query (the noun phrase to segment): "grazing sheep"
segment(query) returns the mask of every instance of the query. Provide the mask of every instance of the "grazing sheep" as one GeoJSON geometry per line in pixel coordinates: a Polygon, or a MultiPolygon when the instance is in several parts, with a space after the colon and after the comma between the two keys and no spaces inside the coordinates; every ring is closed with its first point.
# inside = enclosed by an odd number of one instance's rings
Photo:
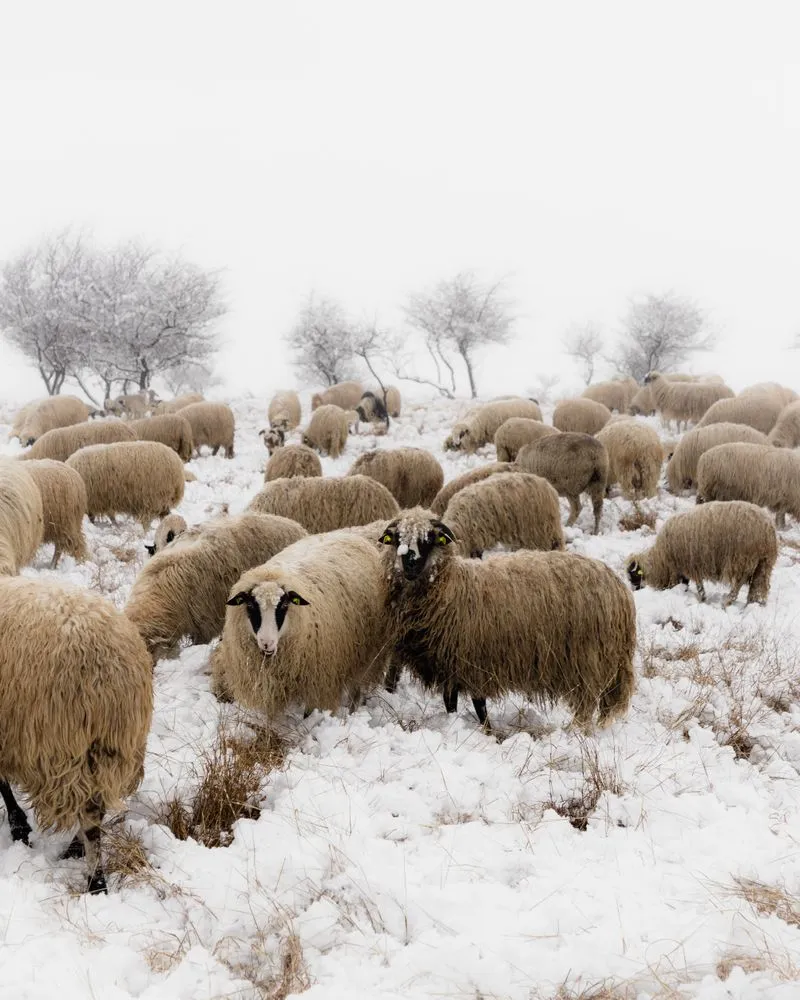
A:
{"type": "Polygon", "coordinates": [[[698,423],[712,404],[721,399],[733,397],[733,392],[728,386],[715,382],[690,382],[682,383],[667,379],[657,371],[652,371],[645,377],[645,381],[651,388],[654,402],[663,422],[668,426],[675,420],[679,432],[682,424],[686,427],[689,423],[698,423]]]}
{"type": "Polygon", "coordinates": [[[301,404],[298,394],[292,390],[283,390],[276,393],[271,400],[268,407],[268,420],[271,427],[279,427],[286,431],[292,431],[301,424],[301,404]]]}
{"type": "Polygon", "coordinates": [[[401,395],[399,389],[395,386],[386,386],[386,407],[390,417],[395,418],[399,417],[401,413],[401,395]]]}
{"type": "Polygon", "coordinates": [[[285,429],[281,426],[273,426],[259,430],[259,434],[270,456],[274,454],[276,450],[283,448],[285,441],[285,429]]]}
{"type": "Polygon", "coordinates": [[[363,391],[362,383],[355,381],[346,381],[330,386],[321,392],[312,394],[311,407],[313,411],[324,405],[335,405],[344,410],[356,409],[360,402],[363,391]]]}
{"type": "Polygon", "coordinates": [[[388,425],[389,421],[388,413],[382,397],[382,393],[376,393],[371,391],[367,391],[363,393],[359,403],[355,410],[360,421],[372,423],[372,424],[381,423],[388,425]]]}
{"type": "Polygon", "coordinates": [[[104,411],[119,416],[128,416],[134,419],[143,419],[152,407],[152,403],[149,394],[141,393],[120,395],[113,399],[106,398],[104,402],[104,411]]]}
{"type": "Polygon", "coordinates": [[[85,447],[76,452],[65,463],[81,475],[87,490],[87,512],[91,520],[101,515],[113,518],[120,513],[131,515],[147,530],[153,519],[167,515],[183,498],[185,483],[183,465],[177,454],[173,450],[158,442],[144,441],[129,441],[110,444],[85,447]]]}
{"type": "Polygon", "coordinates": [[[138,629],[154,661],[175,651],[181,639],[188,637],[194,644],[206,644],[223,630],[225,605],[230,589],[243,572],[268,560],[285,547],[304,537],[306,533],[300,525],[285,518],[245,513],[237,516],[220,517],[189,530],[151,558],[136,577],[124,612],[138,629]]]}
{"type": "Polygon", "coordinates": [[[430,509],[441,517],[453,496],[462,489],[496,474],[521,471],[514,464],[506,462],[498,462],[480,466],[465,473],[448,482],[436,495],[430,505],[430,509]]]}
{"type": "Polygon", "coordinates": [[[515,417],[504,421],[494,435],[494,442],[497,452],[497,462],[513,462],[523,446],[546,436],[558,433],[558,430],[539,421],[526,418],[515,417]]]}
{"type": "Polygon", "coordinates": [[[513,472],[489,477],[455,492],[442,518],[456,537],[459,552],[469,557],[480,558],[485,550],[500,544],[513,549],[530,549],[547,551],[564,549],[564,542],[558,494],[546,479],[527,473],[513,472]]]}
{"type": "Polygon", "coordinates": [[[176,397],[172,400],[162,402],[156,405],[153,410],[153,415],[166,415],[175,413],[195,403],[200,403],[205,401],[203,395],[199,393],[193,392],[176,397]]]}
{"type": "Polygon", "coordinates": [[[752,427],[764,434],[769,434],[775,425],[783,408],[780,398],[775,395],[751,393],[745,396],[721,399],[711,405],[697,425],[701,427],[722,423],[740,424],[752,427]]]}
{"type": "Polygon", "coordinates": [[[797,448],[800,444],[800,401],[787,404],[781,411],[777,421],[768,438],[770,445],[781,448],[797,448]]]}
{"type": "Polygon", "coordinates": [[[156,530],[153,545],[146,544],[145,548],[151,557],[160,551],[177,538],[182,536],[187,531],[188,525],[184,518],[177,514],[169,514],[161,520],[156,530]]]}
{"type": "Polygon", "coordinates": [[[213,690],[222,698],[233,698],[249,708],[260,710],[272,720],[294,702],[311,709],[337,711],[345,694],[353,711],[360,703],[362,692],[375,686],[384,676],[391,647],[391,620],[386,610],[387,584],[379,547],[352,534],[339,533],[305,539],[285,549],[267,563],[244,574],[231,588],[222,640],[212,655],[213,690]]]}
{"type": "Polygon", "coordinates": [[[594,435],[606,425],[611,417],[611,411],[604,405],[591,399],[581,397],[573,399],[562,400],[556,406],[553,413],[553,426],[560,431],[589,434],[594,435]]]}
{"type": "Polygon", "coordinates": [[[400,507],[427,506],[434,498],[443,485],[444,475],[441,465],[432,454],[422,449],[406,447],[394,449],[380,449],[362,453],[351,466],[347,476],[365,475],[384,485],[396,499],[400,507]]]}
{"type": "Polygon", "coordinates": [[[721,444],[739,442],[764,445],[768,444],[767,436],[744,424],[721,423],[692,429],[684,434],[676,444],[666,469],[667,485],[671,492],[676,493],[694,488],[697,480],[697,467],[701,456],[712,447],[721,444]]]}
{"type": "Polygon", "coordinates": [[[23,457],[27,459],[50,459],[64,463],[70,456],[83,447],[94,445],[137,440],[137,435],[130,425],[118,419],[109,418],[55,429],[48,431],[40,437],[23,457]]]}
{"type": "Polygon", "coordinates": [[[445,448],[472,453],[489,442],[493,442],[496,432],[505,421],[513,417],[521,417],[541,421],[542,415],[538,404],[531,400],[516,398],[508,400],[501,400],[485,404],[467,414],[465,421],[458,423],[454,426],[448,439],[445,443],[445,448]]]}
{"type": "Polygon", "coordinates": [[[482,561],[465,559],[455,555],[451,528],[423,509],[407,511],[387,525],[381,539],[386,547],[384,560],[389,579],[389,598],[396,629],[395,663],[407,664],[425,686],[441,690],[448,713],[456,710],[459,690],[469,692],[479,721],[488,727],[485,701],[516,690],[543,704],[563,699],[571,706],[580,725],[589,725],[596,710],[602,725],[626,710],[635,684],[633,657],[636,642],[635,611],[631,593],[611,569],[597,560],[563,552],[517,552],[482,561]]]}
{"type": "Polygon", "coordinates": [[[793,390],[778,383],[772,382],[764,382],[748,386],[739,393],[739,397],[754,395],[761,395],[765,394],[775,396],[786,406],[798,399],[797,393],[793,390]]]}
{"type": "MultiPolygon", "coordinates": [[[[645,384],[641,386],[633,397],[628,408],[628,414],[633,415],[651,416],[655,414],[656,408],[650,385],[645,384]]],[[[662,376],[667,380],[673,382],[694,382],[699,381],[695,376],[683,373],[669,373],[662,376]]]]}
{"type": "Polygon", "coordinates": [[[632,377],[589,385],[582,393],[582,397],[602,404],[610,411],[616,411],[621,414],[625,413],[639,390],[638,384],[632,377]]]}
{"type": "Polygon", "coordinates": [[[748,584],[747,604],[755,601],[766,604],[772,571],[778,555],[778,546],[775,528],[767,514],[759,507],[746,501],[710,502],[669,518],[650,549],[629,559],[625,567],[632,585],[637,591],[644,584],[663,590],[691,580],[695,583],[701,601],[705,601],[704,580],[727,583],[732,588],[722,604],[726,607],[734,603],[743,584],[748,584]]]}
{"type": "Polygon", "coordinates": [[[267,464],[265,472],[265,482],[269,482],[277,479],[299,477],[321,477],[323,473],[320,459],[312,449],[304,445],[290,445],[279,449],[272,455],[267,464]]]}
{"type": "Polygon", "coordinates": [[[43,543],[54,543],[54,552],[50,568],[55,569],[63,552],[71,556],[77,561],[82,562],[89,556],[83,529],[83,519],[87,512],[87,492],[82,476],[62,462],[46,459],[26,463],[25,468],[37,486],[41,497],[43,513],[43,543]]]}
{"type": "Polygon", "coordinates": [[[199,456],[202,445],[212,448],[212,455],[216,455],[220,448],[224,449],[226,459],[234,458],[234,444],[235,422],[233,411],[226,403],[198,402],[181,408],[179,412],[190,424],[195,452],[199,456]]]}
{"type": "Polygon", "coordinates": [[[139,440],[157,441],[169,447],[178,454],[182,461],[189,462],[194,448],[194,442],[191,425],[185,418],[182,413],[155,416],[139,420],[131,420],[128,425],[132,429],[139,440]]]}
{"type": "Polygon", "coordinates": [[[87,859],[89,893],[107,891],[100,855],[100,829],[106,810],[118,808],[122,799],[135,791],[144,775],[144,755],[153,709],[152,669],[144,644],[134,628],[110,602],[89,591],[43,579],[14,578],[0,581],[0,732],[0,790],[10,822],[12,839],[27,844],[31,828],[10,787],[20,785],[31,803],[40,827],[67,831],[78,822],[80,838],[68,852],[73,857],[81,848],[87,859]]]}
{"type": "Polygon", "coordinates": [[[658,489],[658,483],[663,462],[663,447],[657,433],[650,427],[630,418],[607,425],[597,435],[597,439],[606,447],[609,462],[606,492],[614,483],[619,483],[624,496],[629,499],[656,496],[658,489]]]}
{"type": "Polygon", "coordinates": [[[23,405],[15,412],[10,430],[7,438],[9,442],[15,437],[19,437],[22,430],[28,417],[39,405],[51,397],[43,397],[31,401],[23,405]]]}
{"type": "Polygon", "coordinates": [[[58,395],[24,406],[25,418],[17,428],[17,435],[22,446],[30,446],[44,434],[50,430],[82,423],[87,420],[91,411],[89,406],[76,397],[58,395]]]}
{"type": "Polygon", "coordinates": [[[785,528],[785,514],[789,514],[796,520],[800,520],[800,454],[790,450],[761,445],[736,442],[714,446],[702,455],[697,465],[697,504],[717,500],[742,500],[768,508],[776,514],[777,528],[785,528]]]}
{"type": "Polygon", "coordinates": [[[348,423],[345,410],[335,404],[326,404],[315,409],[302,437],[302,443],[323,454],[327,454],[334,459],[339,457],[346,447],[348,435],[348,423]]]}
{"type": "Polygon", "coordinates": [[[268,482],[250,502],[248,509],[260,513],[279,515],[297,521],[311,534],[331,531],[394,516],[399,510],[398,504],[387,488],[370,477],[358,475],[339,478],[310,478],[300,477],[280,479],[268,482]]]}
{"type": "Polygon", "coordinates": [[[520,452],[517,459],[519,470],[541,476],[548,480],[559,494],[568,498],[571,512],[566,526],[574,524],[579,515],[581,506],[580,495],[587,492],[592,502],[594,518],[594,533],[598,534],[608,473],[608,454],[603,444],[591,435],[568,432],[562,432],[525,446],[520,452]]]}
{"type": "Polygon", "coordinates": [[[22,463],[4,458],[0,463],[0,575],[16,575],[22,567],[31,562],[44,538],[43,505],[40,492],[34,479],[22,463]]]}

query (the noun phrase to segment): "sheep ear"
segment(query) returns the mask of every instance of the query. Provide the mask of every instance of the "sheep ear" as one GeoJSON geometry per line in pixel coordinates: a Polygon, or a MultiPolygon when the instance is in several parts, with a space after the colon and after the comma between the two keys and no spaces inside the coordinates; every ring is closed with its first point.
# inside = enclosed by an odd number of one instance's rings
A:
{"type": "Polygon", "coordinates": [[[300,595],[293,591],[288,591],[286,595],[291,603],[297,605],[303,605],[307,606],[311,603],[300,595]]]}
{"type": "Polygon", "coordinates": [[[258,432],[259,436],[263,438],[266,434],[266,429],[263,429],[263,428],[258,432]]]}
{"type": "Polygon", "coordinates": [[[145,547],[150,556],[152,556],[155,554],[156,550],[155,544],[151,545],[149,544],[145,544],[145,547]]]}
{"type": "Polygon", "coordinates": [[[238,606],[246,603],[251,596],[250,592],[243,591],[238,593],[233,597],[229,599],[226,603],[229,606],[238,606]]]}

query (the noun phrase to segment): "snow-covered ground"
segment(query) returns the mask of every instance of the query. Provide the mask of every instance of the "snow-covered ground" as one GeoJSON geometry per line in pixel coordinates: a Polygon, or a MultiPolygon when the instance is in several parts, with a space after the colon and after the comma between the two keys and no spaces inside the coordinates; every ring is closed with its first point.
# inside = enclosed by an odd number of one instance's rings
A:
{"type": "MultiPolygon", "coordinates": [[[[0,994],[2,998],[188,1000],[283,998],[304,991],[309,1000],[425,997],[494,1000],[684,997],[702,1000],[786,1000],[800,996],[800,569],[800,528],[785,532],[768,605],[721,609],[722,588],[709,586],[706,606],[684,588],[637,593],[639,686],[627,718],[591,738],[571,729],[565,710],[537,711],[519,698],[489,705],[500,740],[479,730],[467,698],[455,717],[406,678],[393,696],[378,690],[352,717],[296,713],[275,722],[286,757],[261,783],[258,818],[238,820],[227,847],[176,838],[163,821],[167,802],[191,802],[220,735],[243,725],[237,707],[218,704],[209,691],[208,647],[193,647],[156,668],[156,708],[144,783],[108,837],[142,855],[126,874],[111,874],[109,896],[82,896],[83,862],[57,860],[68,838],[34,833],[32,850],[11,842],[7,824],[0,824],[0,994]]],[[[266,399],[237,402],[237,458],[203,458],[189,464],[197,476],[179,509],[191,524],[213,516],[225,504],[238,513],[260,486],[266,454],[259,439],[266,399]]],[[[118,526],[86,526],[93,558],[82,566],[65,557],[56,575],[99,590],[121,607],[145,556],[142,529],[122,518],[118,526]]],[[[384,438],[357,437],[338,461],[322,460],[326,474],[343,474],[361,449],[409,444],[430,448],[444,465],[447,479],[494,457],[447,455],[440,444],[466,404],[443,401],[409,408],[384,438]]],[[[589,506],[567,536],[570,549],[601,559],[621,574],[626,556],[653,541],[652,529],[621,531],[617,523],[633,506],[619,498],[606,503],[601,535],[592,537],[589,506]]],[[[692,502],[663,494],[641,506],[662,520],[692,502]]],[[[52,576],[46,547],[25,575],[52,576]]]]}

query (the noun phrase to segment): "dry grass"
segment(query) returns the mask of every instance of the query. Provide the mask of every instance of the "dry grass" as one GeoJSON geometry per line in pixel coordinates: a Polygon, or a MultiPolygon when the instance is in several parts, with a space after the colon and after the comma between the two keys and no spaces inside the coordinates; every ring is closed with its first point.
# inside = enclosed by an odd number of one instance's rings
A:
{"type": "Polygon", "coordinates": [[[791,926],[800,927],[800,898],[791,894],[782,885],[770,885],[746,878],[734,878],[735,894],[745,899],[760,916],[775,916],[791,926]]]}
{"type": "Polygon", "coordinates": [[[250,953],[244,962],[231,962],[221,959],[234,976],[245,980],[252,984],[254,995],[261,1000],[285,1000],[289,997],[299,995],[310,988],[311,982],[299,937],[293,932],[283,939],[277,962],[273,955],[266,952],[263,937],[257,936],[251,947],[250,953]]]}
{"type": "Polygon", "coordinates": [[[644,527],[654,531],[657,519],[655,512],[641,507],[638,502],[634,502],[631,511],[621,516],[618,523],[621,531],[629,532],[639,530],[644,527]]]}
{"type": "Polygon", "coordinates": [[[587,831],[589,819],[604,792],[620,796],[624,791],[624,784],[616,769],[601,763],[597,746],[584,739],[580,743],[581,761],[582,785],[577,794],[565,799],[558,800],[552,799],[545,803],[545,808],[549,808],[567,820],[578,831],[587,831]]]}
{"type": "Polygon", "coordinates": [[[131,547],[119,546],[111,546],[109,550],[120,563],[129,564],[137,560],[138,554],[137,550],[131,547]]]}

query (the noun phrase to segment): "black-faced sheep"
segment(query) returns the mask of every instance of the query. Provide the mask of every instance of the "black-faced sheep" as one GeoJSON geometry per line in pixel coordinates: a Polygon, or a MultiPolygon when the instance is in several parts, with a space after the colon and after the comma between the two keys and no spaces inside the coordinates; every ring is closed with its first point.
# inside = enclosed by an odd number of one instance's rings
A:
{"type": "Polygon", "coordinates": [[[298,394],[292,390],[277,391],[270,402],[268,408],[268,420],[271,427],[279,427],[288,432],[293,430],[301,424],[301,404],[298,394]]]}
{"type": "Polygon", "coordinates": [[[431,453],[419,448],[398,448],[394,449],[379,449],[362,453],[351,466],[347,476],[365,475],[381,483],[394,495],[400,508],[429,505],[443,485],[444,475],[441,465],[431,453]]]}
{"type": "Polygon", "coordinates": [[[784,405],[778,396],[766,393],[760,394],[752,393],[744,396],[721,399],[711,405],[698,424],[698,428],[721,423],[744,424],[768,435],[775,425],[784,405]]]}
{"type": "Polygon", "coordinates": [[[248,509],[258,513],[273,514],[293,519],[311,533],[325,532],[366,523],[383,518],[390,518],[399,512],[399,506],[387,488],[372,478],[356,475],[337,478],[313,478],[299,477],[275,480],[266,484],[251,501],[248,509]]]}
{"type": "Polygon", "coordinates": [[[137,435],[130,425],[118,419],[103,419],[51,430],[39,437],[23,458],[28,459],[49,459],[64,462],[79,449],[93,445],[137,440],[137,435]]]}
{"type": "Polygon", "coordinates": [[[678,441],[668,462],[666,472],[668,488],[674,493],[694,489],[697,479],[697,467],[701,456],[712,447],[721,444],[737,442],[764,445],[768,445],[768,439],[764,434],[744,424],[721,423],[692,429],[684,434],[678,441]]]}
{"type": "Polygon", "coordinates": [[[632,500],[656,495],[663,461],[663,447],[657,433],[648,425],[629,419],[624,419],[606,425],[597,435],[597,439],[606,447],[609,463],[606,490],[618,482],[625,497],[632,500]]]}
{"type": "Polygon", "coordinates": [[[139,440],[156,441],[168,446],[177,453],[183,462],[188,462],[191,458],[194,448],[194,442],[191,425],[180,412],[173,414],[168,414],[130,421],[128,425],[139,440]]]}
{"type": "Polygon", "coordinates": [[[42,500],[43,518],[43,543],[54,543],[54,552],[50,567],[55,569],[62,554],[66,554],[81,562],[89,556],[83,528],[83,519],[87,513],[87,493],[82,477],[74,470],[62,462],[51,460],[39,460],[26,463],[25,468],[37,486],[42,500]]]}
{"type": "Polygon", "coordinates": [[[169,514],[161,520],[155,532],[153,545],[145,544],[146,550],[150,556],[154,556],[157,552],[161,551],[170,543],[187,532],[188,526],[184,518],[178,514],[169,514]]]}
{"type": "Polygon", "coordinates": [[[543,437],[558,433],[558,429],[536,420],[515,417],[504,421],[494,435],[494,442],[496,449],[498,462],[514,462],[522,447],[543,437]]]}
{"type": "Polygon", "coordinates": [[[312,395],[311,405],[312,411],[324,405],[334,404],[344,410],[353,410],[358,406],[362,396],[363,390],[362,384],[357,381],[347,381],[337,383],[318,393],[312,395]]]}
{"type": "Polygon", "coordinates": [[[627,561],[626,568],[632,586],[637,590],[644,584],[664,590],[689,581],[695,582],[700,600],[705,601],[704,581],[724,582],[732,588],[722,604],[726,607],[734,603],[743,585],[748,584],[747,602],[767,603],[771,575],[778,553],[776,530],[768,515],[759,507],[747,502],[731,501],[709,503],[670,517],[660,532],[654,545],[647,551],[633,556],[627,561]]]}
{"type": "Polygon", "coordinates": [[[457,450],[472,453],[488,443],[493,442],[496,432],[505,421],[513,417],[522,417],[542,421],[542,415],[538,404],[531,400],[516,398],[488,403],[468,413],[464,421],[455,425],[445,445],[446,449],[457,450]]]}
{"type": "Polygon", "coordinates": [[[35,481],[22,463],[7,459],[0,461],[0,575],[16,575],[22,567],[31,562],[43,540],[44,533],[42,497],[35,481]]]}
{"type": "Polygon", "coordinates": [[[145,749],[152,713],[152,666],[139,633],[111,603],[92,593],[48,580],[17,578],[0,581],[0,686],[4,694],[0,702],[0,792],[5,802],[14,839],[27,843],[31,828],[10,787],[18,784],[28,796],[40,827],[66,830],[78,823],[89,874],[88,891],[94,893],[107,889],[100,856],[100,828],[106,810],[117,808],[123,798],[131,794],[142,780],[145,749]]]}
{"type": "Polygon", "coordinates": [[[620,413],[625,413],[639,390],[638,384],[632,377],[589,385],[582,393],[582,397],[601,403],[610,411],[616,411],[620,413]]]}
{"type": "Polygon", "coordinates": [[[447,711],[456,711],[459,690],[468,691],[480,721],[488,725],[485,701],[516,690],[543,704],[563,699],[571,706],[579,723],[587,726],[597,711],[602,725],[626,710],[635,684],[633,657],[636,641],[635,614],[631,593],[609,567],[596,560],[562,552],[517,552],[482,561],[465,559],[453,554],[453,532],[428,511],[414,508],[389,523],[381,537],[396,632],[395,660],[408,666],[424,685],[442,691],[447,711]]]}
{"type": "Polygon", "coordinates": [[[657,371],[651,371],[645,378],[645,383],[650,386],[655,406],[667,427],[674,419],[680,432],[682,423],[685,427],[690,423],[698,423],[713,403],[721,399],[733,397],[734,393],[728,386],[717,382],[678,382],[667,379],[657,371]]]}
{"type": "Polygon", "coordinates": [[[776,514],[776,525],[782,529],[785,525],[785,514],[789,514],[800,521],[800,454],[790,450],[755,444],[731,443],[718,445],[705,452],[699,460],[697,470],[697,503],[719,500],[742,500],[768,508],[776,514]]]}
{"type": "Polygon", "coordinates": [[[18,425],[15,420],[15,426],[20,442],[23,446],[31,445],[49,430],[81,423],[87,420],[91,411],[89,406],[76,397],[59,395],[34,402],[23,408],[25,418],[18,425]]]}
{"type": "Polygon", "coordinates": [[[259,431],[259,435],[268,451],[270,457],[279,449],[284,447],[286,436],[286,432],[282,426],[271,426],[268,428],[264,428],[259,431]]]}
{"type": "Polygon", "coordinates": [[[346,447],[348,435],[348,420],[344,409],[334,404],[325,404],[315,409],[308,425],[303,433],[302,443],[322,454],[326,454],[335,459],[339,457],[346,447]]]}
{"type": "Polygon", "coordinates": [[[311,448],[302,445],[289,445],[278,449],[272,453],[265,470],[265,481],[269,482],[277,479],[299,477],[321,477],[323,473],[319,457],[311,448]]]}
{"type": "Polygon", "coordinates": [[[800,401],[787,404],[781,411],[777,421],[768,438],[770,445],[781,448],[797,448],[800,444],[800,401]]]}
{"type": "Polygon", "coordinates": [[[388,425],[389,419],[387,408],[384,402],[382,393],[378,392],[367,391],[362,394],[358,406],[354,409],[360,421],[372,423],[382,423],[388,425]]]}
{"type": "Polygon", "coordinates": [[[196,402],[180,408],[180,415],[187,420],[191,427],[195,452],[199,457],[201,446],[206,446],[212,448],[212,455],[216,455],[221,447],[224,451],[227,459],[234,458],[235,417],[230,407],[226,403],[212,402],[196,402]]]}
{"type": "Polygon", "coordinates": [[[460,490],[495,474],[520,471],[518,467],[511,463],[505,462],[497,462],[479,466],[449,481],[436,495],[430,505],[430,509],[439,516],[443,515],[452,497],[460,490]]]}
{"type": "Polygon", "coordinates": [[[581,398],[562,400],[556,406],[553,413],[553,426],[560,431],[588,434],[594,435],[606,425],[611,417],[611,411],[604,405],[591,399],[581,398]]]}

